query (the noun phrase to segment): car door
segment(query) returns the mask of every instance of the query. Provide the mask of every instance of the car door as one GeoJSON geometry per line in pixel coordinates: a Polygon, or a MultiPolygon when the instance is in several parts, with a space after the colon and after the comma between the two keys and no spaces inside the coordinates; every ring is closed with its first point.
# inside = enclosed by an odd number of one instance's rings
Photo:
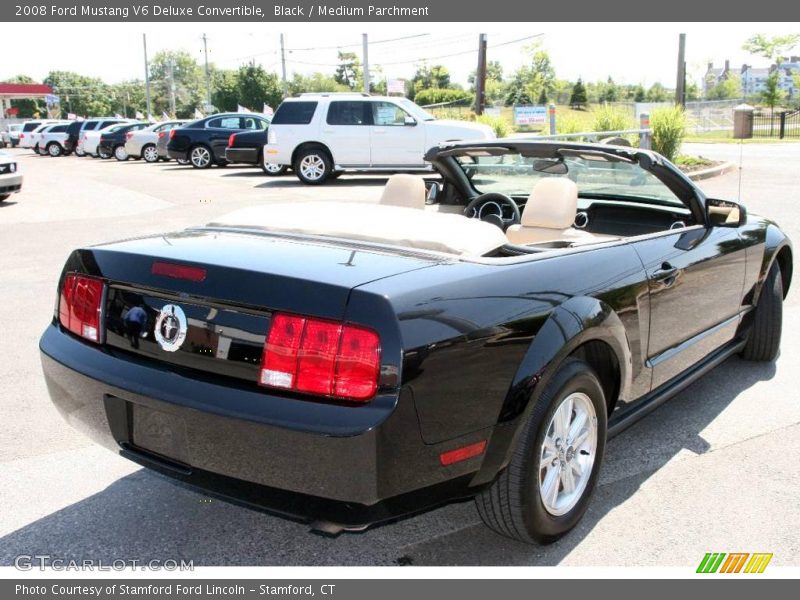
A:
{"type": "Polygon", "coordinates": [[[337,165],[348,166],[369,166],[371,158],[370,145],[370,126],[372,117],[369,102],[357,100],[330,101],[327,114],[321,128],[321,141],[331,150],[334,161],[337,165]]]}
{"type": "Polygon", "coordinates": [[[397,104],[389,101],[372,101],[371,106],[373,123],[370,128],[371,162],[372,166],[380,167],[385,166],[424,166],[425,140],[424,128],[413,117],[397,104]]]}
{"type": "Polygon", "coordinates": [[[647,362],[653,373],[652,389],[657,388],[704,358],[734,337],[740,321],[745,273],[745,246],[736,227],[696,225],[660,233],[634,242],[634,246],[642,261],[649,279],[650,323],[647,362]]]}
{"type": "Polygon", "coordinates": [[[207,141],[213,153],[215,162],[224,161],[225,151],[229,137],[233,133],[242,129],[242,118],[238,116],[227,116],[210,120],[206,125],[207,141]]]}

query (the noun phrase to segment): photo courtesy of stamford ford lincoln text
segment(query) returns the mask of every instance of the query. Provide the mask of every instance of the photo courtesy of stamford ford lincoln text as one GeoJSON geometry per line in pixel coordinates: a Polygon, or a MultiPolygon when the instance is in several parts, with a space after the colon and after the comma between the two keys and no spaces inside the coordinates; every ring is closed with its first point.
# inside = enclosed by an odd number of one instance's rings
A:
{"type": "Polygon", "coordinates": [[[168,0],[156,4],[111,0],[53,0],[0,6],[0,354],[7,358],[0,374],[0,588],[3,598],[337,598],[341,600],[594,594],[665,598],[687,593],[787,595],[800,573],[800,301],[792,278],[800,230],[800,10],[769,0],[760,5],[644,5],[634,0],[521,5],[510,0],[346,1],[337,4],[168,0]]]}

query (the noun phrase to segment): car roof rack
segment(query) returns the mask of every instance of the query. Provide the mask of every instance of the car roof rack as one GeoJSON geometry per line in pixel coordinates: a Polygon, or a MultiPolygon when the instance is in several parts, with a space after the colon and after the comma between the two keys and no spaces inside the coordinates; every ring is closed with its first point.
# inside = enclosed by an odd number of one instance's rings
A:
{"type": "Polygon", "coordinates": [[[299,93],[294,97],[318,97],[341,96],[371,97],[371,95],[365,92],[307,92],[303,93],[299,93]]]}

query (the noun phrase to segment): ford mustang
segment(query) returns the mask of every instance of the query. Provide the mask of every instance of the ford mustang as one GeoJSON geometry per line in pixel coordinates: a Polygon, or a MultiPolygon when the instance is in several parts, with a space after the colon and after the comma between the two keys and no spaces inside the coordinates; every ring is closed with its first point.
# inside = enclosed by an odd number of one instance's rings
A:
{"type": "Polygon", "coordinates": [[[482,520],[498,533],[526,542],[552,542],[573,528],[589,506],[608,440],[735,353],[749,360],[774,361],[779,351],[783,300],[792,280],[792,246],[775,222],[749,213],[738,202],[709,198],[670,162],[652,151],[615,146],[509,139],[441,144],[426,154],[437,176],[392,175],[378,203],[318,202],[267,205],[242,209],[202,227],[74,250],[58,282],[56,308],[39,344],[50,397],[69,424],[121,455],[221,498],[309,522],[314,529],[334,533],[362,528],[456,500],[474,498],[482,520]]]}

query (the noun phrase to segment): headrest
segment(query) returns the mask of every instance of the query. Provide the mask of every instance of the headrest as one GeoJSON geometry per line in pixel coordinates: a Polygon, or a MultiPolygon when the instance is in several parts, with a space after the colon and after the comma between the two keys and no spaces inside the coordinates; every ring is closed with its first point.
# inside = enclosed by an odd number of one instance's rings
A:
{"type": "Polygon", "coordinates": [[[574,181],[565,177],[546,177],[537,181],[528,199],[521,216],[521,226],[526,227],[533,227],[562,230],[571,227],[574,222],[577,209],[578,189],[574,181]]]}
{"type": "Polygon", "coordinates": [[[424,209],[426,200],[425,181],[420,177],[407,174],[396,174],[390,176],[379,200],[379,204],[411,208],[424,209]]]}

